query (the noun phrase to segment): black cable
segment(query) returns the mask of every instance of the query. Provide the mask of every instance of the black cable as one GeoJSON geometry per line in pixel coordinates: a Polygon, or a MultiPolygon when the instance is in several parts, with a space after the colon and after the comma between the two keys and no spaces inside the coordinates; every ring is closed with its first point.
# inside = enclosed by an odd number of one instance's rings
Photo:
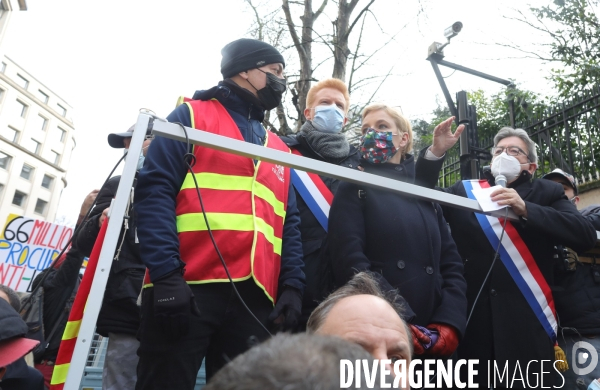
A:
{"type": "Polygon", "coordinates": [[[247,311],[265,331],[269,336],[273,336],[270,332],[258,318],[253,313],[242,298],[233,281],[227,266],[212,233],[204,206],[203,201],[195,175],[192,168],[196,162],[196,158],[192,150],[190,152],[190,141],[185,126],[179,122],[171,122],[177,124],[183,129],[185,135],[187,152],[183,158],[193,179],[202,212],[209,235],[218,256],[223,266],[233,290],[241,303],[247,311]]]}
{"type": "MultiPolygon", "coordinates": [[[[77,236],[84,224],[88,219],[91,212],[95,206],[97,201],[97,197],[90,207],[82,221],[73,233],[72,237],[70,239],[58,255],[46,269],[53,268],[58,261],[77,236]]],[[[35,294],[34,294],[38,289],[42,287],[44,282],[50,273],[46,272],[42,277],[37,285],[23,303],[22,305],[23,307],[28,304],[35,294]]],[[[124,159],[127,155],[125,153],[118,161],[109,174],[102,186],[103,187],[108,181],[112,176],[116,169],[124,159]]]]}
{"type": "MultiPolygon", "coordinates": [[[[500,238],[499,243],[496,249],[492,263],[482,284],[475,299],[471,310],[468,316],[467,321],[465,325],[465,331],[467,327],[474,310],[477,302],[482,291],[484,287],[496,261],[497,260],[500,247],[505,230],[506,225],[507,221],[508,211],[508,207],[506,207],[505,212],[504,221],[500,238]]],[[[432,380],[427,383],[432,384],[437,376],[437,372],[431,379],[432,380]]]]}
{"type": "Polygon", "coordinates": [[[508,213],[508,207],[506,207],[505,212],[504,221],[501,234],[498,245],[496,249],[492,263],[483,282],[475,299],[472,307],[466,322],[465,329],[468,325],[471,317],[475,308],[476,304],[483,289],[490,275],[494,265],[499,255],[499,251],[504,234],[507,221],[508,213]]]}

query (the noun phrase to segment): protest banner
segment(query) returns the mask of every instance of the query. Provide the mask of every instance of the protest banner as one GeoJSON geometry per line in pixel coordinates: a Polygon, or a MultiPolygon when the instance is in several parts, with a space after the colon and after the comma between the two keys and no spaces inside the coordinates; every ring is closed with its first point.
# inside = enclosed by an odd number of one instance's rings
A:
{"type": "Polygon", "coordinates": [[[9,214],[0,235],[0,284],[6,285],[19,292],[30,292],[32,288],[32,283],[35,276],[48,267],[69,241],[74,233],[72,228],[28,217],[9,214]]]}

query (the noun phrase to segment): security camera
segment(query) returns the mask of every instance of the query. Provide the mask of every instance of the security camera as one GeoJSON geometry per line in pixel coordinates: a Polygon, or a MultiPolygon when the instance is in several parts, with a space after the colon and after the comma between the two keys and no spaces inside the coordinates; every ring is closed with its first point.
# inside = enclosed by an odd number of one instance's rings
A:
{"type": "Polygon", "coordinates": [[[428,59],[433,56],[437,56],[439,60],[440,59],[444,58],[443,49],[450,44],[450,40],[457,35],[463,29],[463,25],[459,20],[444,30],[444,35],[447,40],[446,43],[442,44],[435,41],[428,49],[428,59]]]}
{"type": "Polygon", "coordinates": [[[463,24],[459,21],[457,21],[449,27],[445,29],[444,34],[445,37],[449,40],[457,35],[462,30],[463,24]]]}

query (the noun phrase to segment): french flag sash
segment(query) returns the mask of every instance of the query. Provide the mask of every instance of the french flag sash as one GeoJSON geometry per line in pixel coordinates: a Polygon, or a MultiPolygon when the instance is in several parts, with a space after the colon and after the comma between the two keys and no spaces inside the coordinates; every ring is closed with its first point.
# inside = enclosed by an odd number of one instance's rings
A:
{"type": "MultiPolygon", "coordinates": [[[[505,232],[499,250],[500,259],[510,274],[553,343],[557,341],[557,324],[554,303],[550,288],[528,248],[516,229],[510,221],[506,221],[505,232]]],[[[502,233],[503,219],[476,213],[475,216],[494,250],[497,248],[502,233]]],[[[463,184],[469,198],[476,200],[471,190],[481,188],[490,188],[489,183],[485,180],[463,180],[463,184]]]]}
{"type": "MultiPolygon", "coordinates": [[[[329,212],[333,199],[333,194],[319,176],[319,175],[298,170],[291,169],[291,177],[292,183],[313,214],[325,231],[328,231],[328,218],[329,212]]],[[[292,153],[301,156],[303,155],[298,151],[292,148],[292,153]]]]}

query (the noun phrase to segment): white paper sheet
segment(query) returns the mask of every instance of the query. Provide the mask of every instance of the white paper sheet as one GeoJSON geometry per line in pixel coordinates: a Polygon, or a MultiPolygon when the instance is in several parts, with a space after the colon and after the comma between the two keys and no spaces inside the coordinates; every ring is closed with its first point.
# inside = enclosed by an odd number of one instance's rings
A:
{"type": "Polygon", "coordinates": [[[492,201],[490,196],[493,192],[502,187],[497,185],[489,188],[480,188],[472,190],[473,194],[480,205],[483,211],[486,212],[502,209],[509,206],[503,205],[505,206],[498,205],[498,203],[492,201]]]}

